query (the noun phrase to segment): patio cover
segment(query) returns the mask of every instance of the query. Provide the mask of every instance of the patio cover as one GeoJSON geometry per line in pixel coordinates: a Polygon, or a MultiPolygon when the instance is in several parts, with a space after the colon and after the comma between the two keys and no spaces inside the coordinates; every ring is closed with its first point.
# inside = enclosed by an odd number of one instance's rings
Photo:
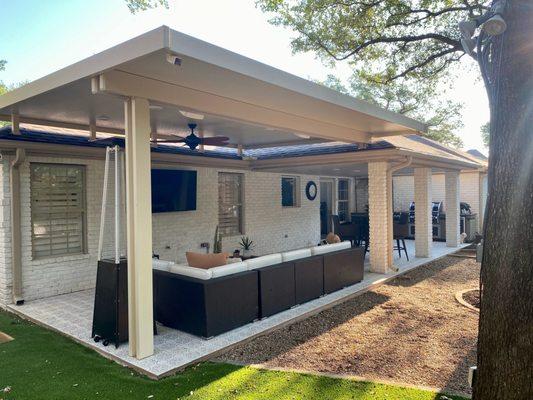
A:
{"type": "Polygon", "coordinates": [[[204,136],[221,135],[230,137],[230,143],[235,146],[254,147],[301,143],[313,138],[351,142],[368,142],[377,137],[425,132],[427,128],[424,124],[338,92],[162,26],[158,28],[21,87],[0,97],[0,119],[14,119],[23,122],[121,134],[124,130],[124,97],[141,97],[149,99],[151,107],[150,120],[152,132],[160,134],[185,133],[188,120],[178,110],[203,113],[204,119],[198,122],[204,136]]]}

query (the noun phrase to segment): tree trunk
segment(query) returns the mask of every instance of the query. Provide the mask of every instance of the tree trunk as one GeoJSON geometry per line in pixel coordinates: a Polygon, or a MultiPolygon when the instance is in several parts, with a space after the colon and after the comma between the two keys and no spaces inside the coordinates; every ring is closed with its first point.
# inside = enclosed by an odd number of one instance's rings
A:
{"type": "Polygon", "coordinates": [[[489,188],[483,259],[481,273],[481,302],[478,347],[478,372],[473,395],[474,400],[496,400],[533,399],[533,0],[509,0],[504,17],[508,27],[505,33],[495,38],[493,64],[495,68],[496,89],[491,106],[490,156],[488,177],[489,188]]]}

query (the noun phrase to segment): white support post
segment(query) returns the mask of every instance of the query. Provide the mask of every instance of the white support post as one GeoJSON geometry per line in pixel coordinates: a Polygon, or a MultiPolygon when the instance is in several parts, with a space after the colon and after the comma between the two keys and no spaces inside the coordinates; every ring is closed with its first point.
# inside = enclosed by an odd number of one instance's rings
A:
{"type": "Polygon", "coordinates": [[[447,247],[457,247],[460,242],[460,192],[459,171],[445,171],[445,201],[446,223],[446,243],[447,247]]]}
{"type": "Polygon", "coordinates": [[[132,98],[125,101],[126,153],[127,214],[128,270],[129,339],[129,352],[131,356],[141,359],[152,355],[154,350],[153,337],[152,257],[152,230],[151,197],[150,110],[148,100],[141,98],[132,98]]]}
{"type": "Polygon", "coordinates": [[[20,118],[18,114],[16,113],[12,113],[11,116],[11,126],[12,134],[16,135],[20,135],[20,118]]]}
{"type": "Polygon", "coordinates": [[[370,244],[369,248],[370,252],[370,271],[380,273],[387,273],[389,269],[393,269],[392,215],[391,210],[392,199],[392,195],[391,191],[392,185],[390,181],[389,162],[368,162],[369,191],[369,228],[370,244]]]}
{"type": "Polygon", "coordinates": [[[415,253],[416,257],[430,257],[432,245],[432,223],[431,206],[432,192],[431,181],[432,173],[431,168],[414,168],[414,175],[415,221],[415,253]]]}

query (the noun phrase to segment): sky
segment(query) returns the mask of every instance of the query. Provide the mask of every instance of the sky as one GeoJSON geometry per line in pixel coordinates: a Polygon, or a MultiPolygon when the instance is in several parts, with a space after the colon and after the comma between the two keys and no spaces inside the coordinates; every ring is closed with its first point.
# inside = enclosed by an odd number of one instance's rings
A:
{"type": "MultiPolygon", "coordinates": [[[[4,17],[0,34],[0,58],[8,61],[5,71],[0,72],[0,81],[9,84],[25,81],[31,81],[162,25],[166,25],[174,29],[307,79],[324,80],[329,73],[345,79],[350,75],[349,66],[340,63],[334,68],[324,66],[312,53],[292,54],[289,40],[296,35],[288,30],[268,24],[268,16],[255,7],[255,0],[169,0],[169,9],[159,8],[132,15],[123,0],[0,0],[0,8],[4,17]]],[[[488,102],[482,83],[478,78],[473,62],[466,61],[459,77],[450,83],[453,87],[449,95],[463,103],[463,121],[465,126],[458,133],[463,140],[465,149],[477,148],[486,152],[480,137],[480,126],[489,120],[488,102]]]]}

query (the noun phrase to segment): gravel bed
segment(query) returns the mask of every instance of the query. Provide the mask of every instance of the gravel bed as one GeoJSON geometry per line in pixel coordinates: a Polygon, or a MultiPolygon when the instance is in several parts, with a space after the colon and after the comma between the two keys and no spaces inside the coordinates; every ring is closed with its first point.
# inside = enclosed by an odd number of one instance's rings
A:
{"type": "Polygon", "coordinates": [[[453,295],[458,291],[477,286],[479,279],[479,265],[474,260],[454,257],[446,257],[419,268],[375,289],[314,316],[255,339],[234,349],[218,358],[219,360],[249,364],[261,364],[265,367],[285,368],[357,376],[364,378],[435,387],[455,392],[470,393],[467,382],[468,367],[476,364],[476,347],[478,316],[457,302],[453,295]]]}

